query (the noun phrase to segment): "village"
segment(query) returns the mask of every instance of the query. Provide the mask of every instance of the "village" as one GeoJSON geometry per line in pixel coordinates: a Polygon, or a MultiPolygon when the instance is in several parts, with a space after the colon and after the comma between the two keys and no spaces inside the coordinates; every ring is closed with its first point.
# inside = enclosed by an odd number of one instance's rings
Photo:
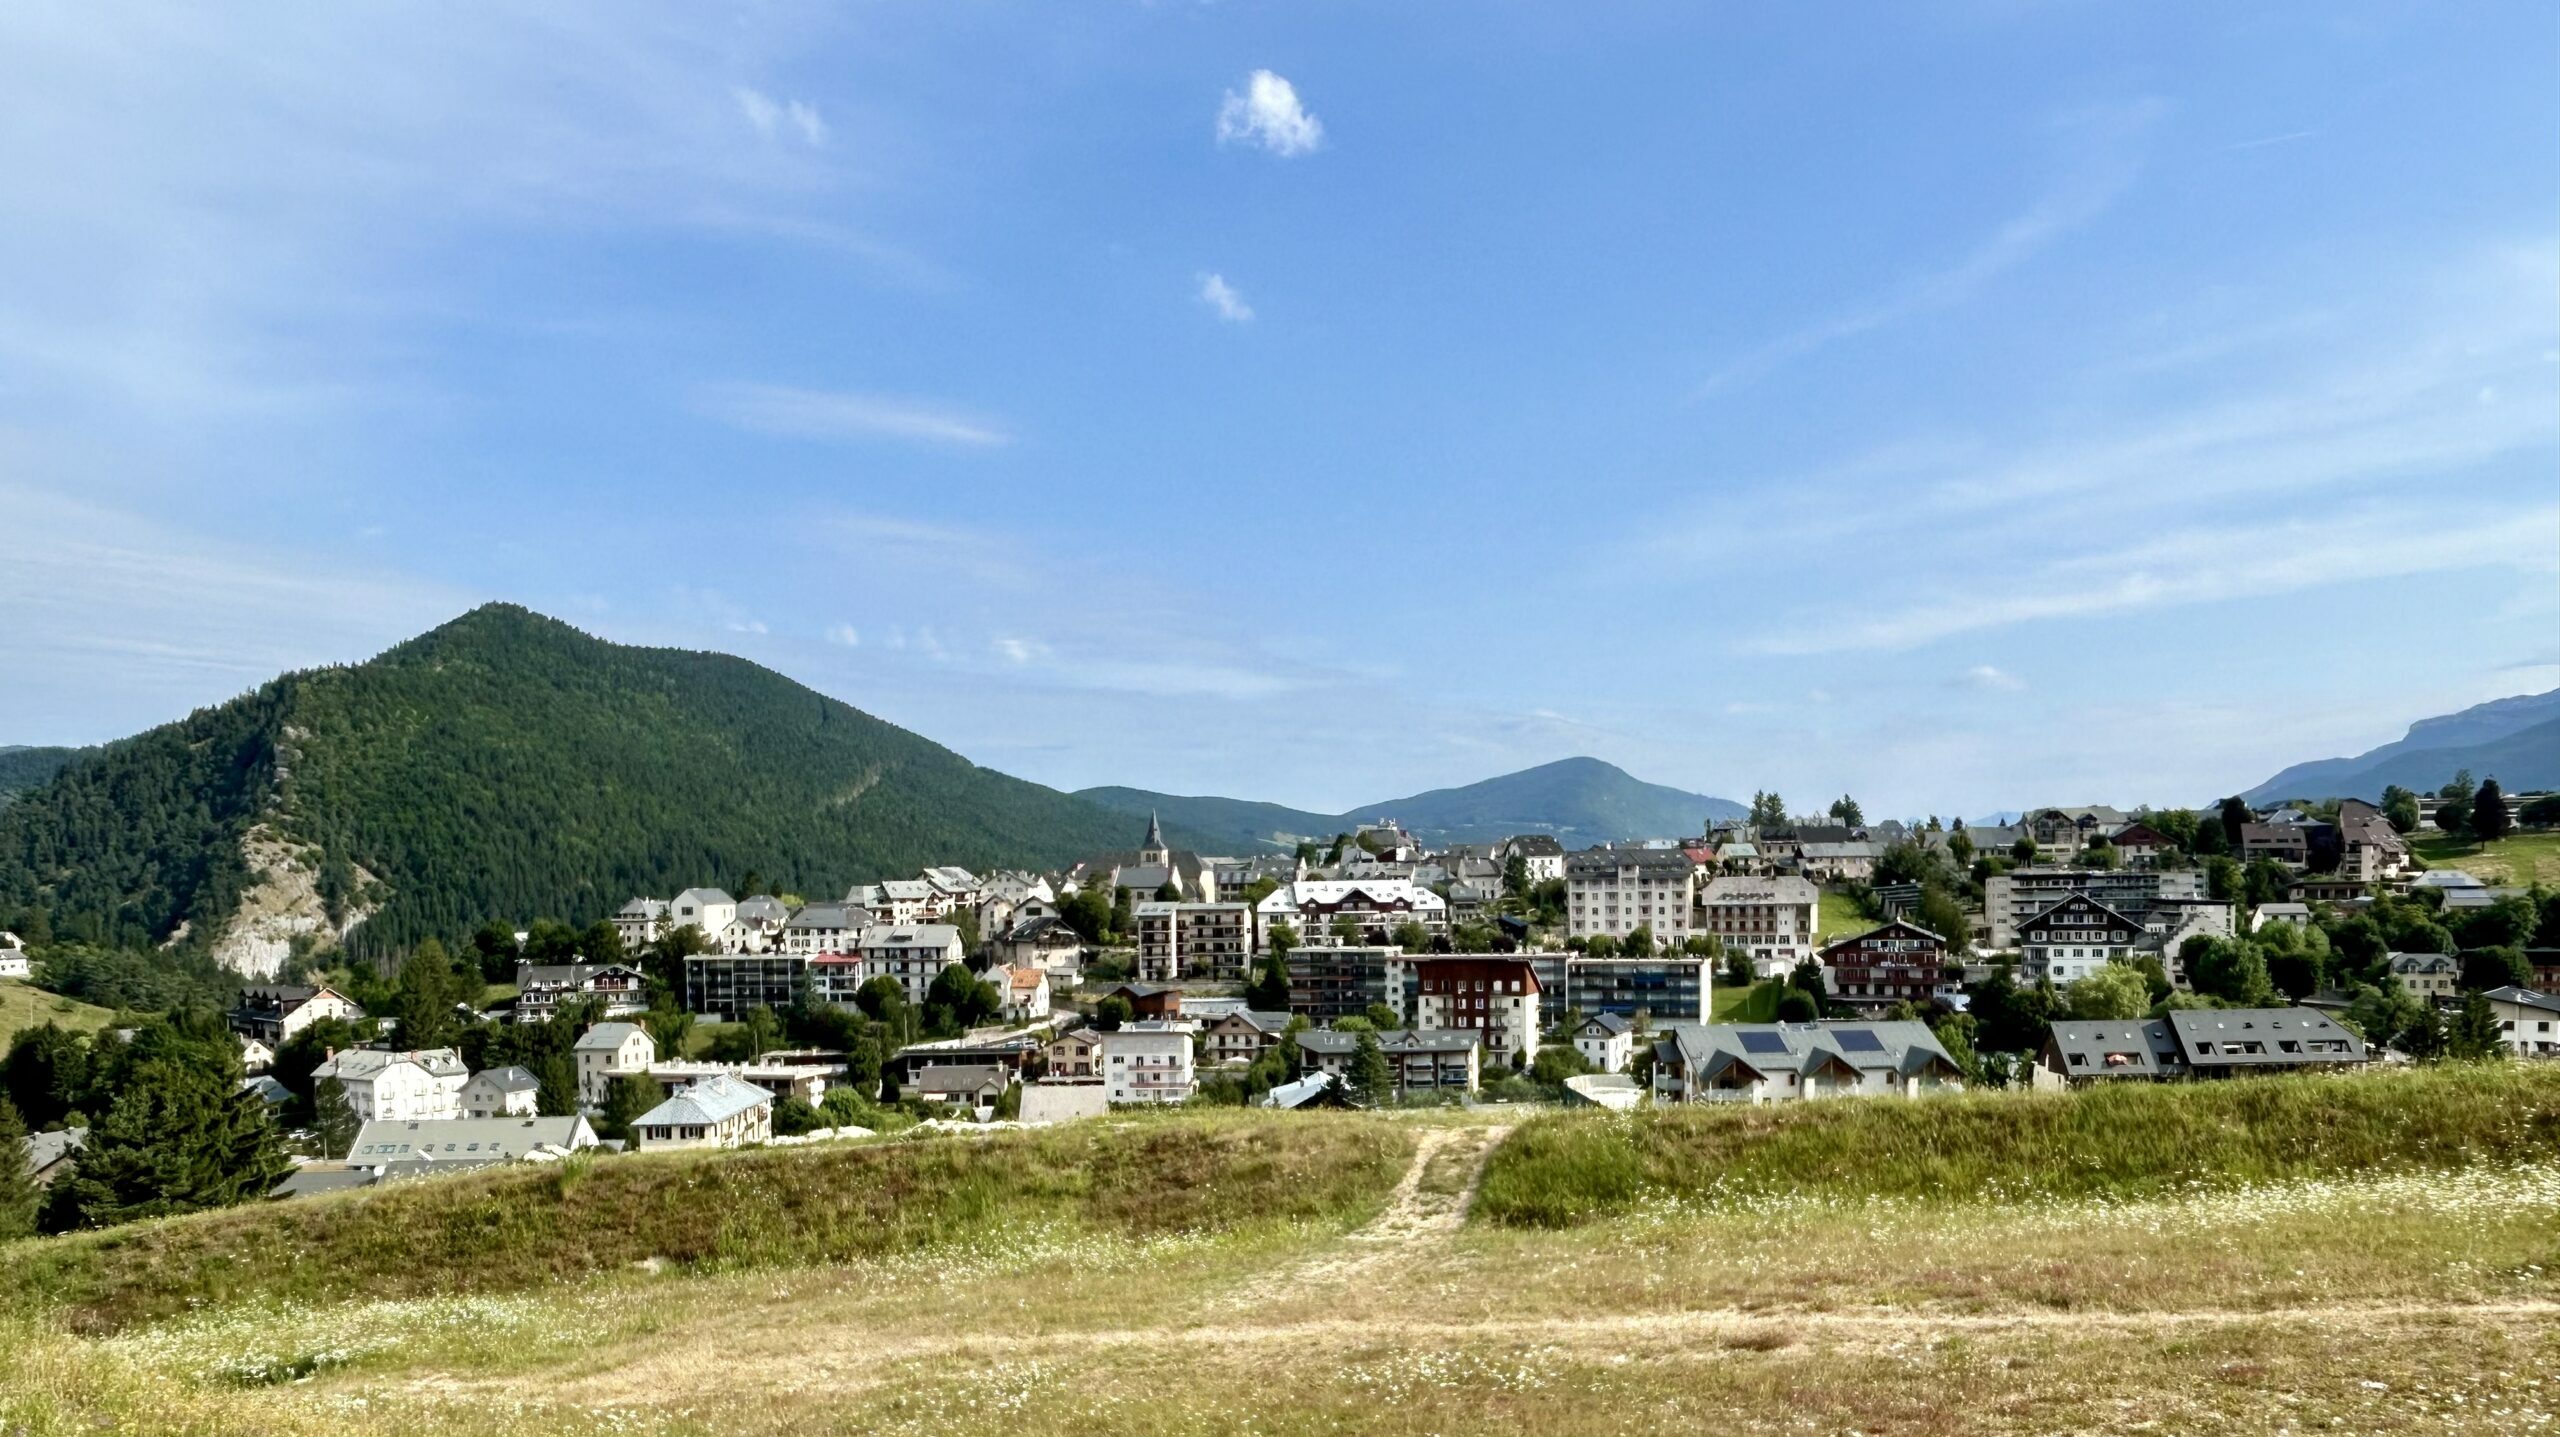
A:
{"type": "MultiPolygon", "coordinates": [[[[2462,1056],[2560,1057],[2560,959],[2551,896],[2420,864],[2403,832],[2429,823],[2367,803],[2166,813],[2047,807],[1997,827],[1860,821],[1852,802],[1792,820],[1767,796],[1761,814],[1690,838],[1569,850],[1548,834],[1429,848],[1387,818],[1290,854],[1224,859],[1169,846],[1152,819],[1136,847],[1044,874],[935,867],[814,902],[704,887],[631,900],[577,941],[615,952],[515,964],[514,982],[452,1015],[473,1034],[546,1035],[555,1064],[470,1061],[489,1041],[422,1048],[328,982],[250,984],[229,1019],[245,1088],[308,1120],[280,1197],[608,1149],[718,1148],[820,1141],[912,1124],[978,1129],[1094,1117],[1128,1105],[1245,1104],[1277,1109],[1545,1102],[1602,1107],[1928,1096],[1973,1087],[2205,1080],[2462,1056]],[[278,1062],[328,1039],[300,1072],[278,1062]]],[[[77,1160],[83,1132],[65,1128],[29,1138],[37,1181],[77,1160]]],[[[24,953],[0,948],[0,975],[28,976],[24,953]]],[[[2517,811],[2548,822],[2552,803],[2525,795],[2517,811]]]]}

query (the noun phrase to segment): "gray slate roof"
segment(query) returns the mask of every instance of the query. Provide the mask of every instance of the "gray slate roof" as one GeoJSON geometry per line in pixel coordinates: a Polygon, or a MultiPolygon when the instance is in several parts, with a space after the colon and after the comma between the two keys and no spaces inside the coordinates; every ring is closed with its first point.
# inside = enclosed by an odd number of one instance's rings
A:
{"type": "Polygon", "coordinates": [[[1694,1081],[1704,1082],[1737,1065],[1766,1076],[1778,1073],[1810,1074],[1834,1061],[1863,1072],[1884,1069],[1902,1077],[1917,1075],[1936,1065],[1954,1073],[1959,1068],[1925,1024],[1908,1020],[1825,1024],[1673,1024],[1656,1047],[1671,1046],[1690,1069],[1694,1081]]]}
{"type": "Polygon", "coordinates": [[[634,1034],[647,1031],[641,1025],[625,1022],[606,1022],[595,1024],[579,1037],[572,1051],[612,1051],[634,1034]]]}
{"type": "Polygon", "coordinates": [[[349,1151],[348,1162],[359,1166],[378,1167],[393,1163],[454,1160],[481,1162],[516,1160],[538,1147],[572,1150],[593,1145],[594,1133],[583,1117],[571,1116],[369,1121],[362,1125],[349,1151]]]}
{"type": "Polygon", "coordinates": [[[490,1085],[502,1092],[539,1091],[539,1081],[529,1070],[520,1066],[510,1065],[503,1067],[485,1070],[473,1076],[468,1086],[490,1085]]]}
{"type": "Polygon", "coordinates": [[[758,1107],[771,1104],[771,1096],[762,1088],[720,1072],[684,1085],[666,1100],[634,1121],[634,1127],[691,1126],[712,1126],[758,1107]]]}

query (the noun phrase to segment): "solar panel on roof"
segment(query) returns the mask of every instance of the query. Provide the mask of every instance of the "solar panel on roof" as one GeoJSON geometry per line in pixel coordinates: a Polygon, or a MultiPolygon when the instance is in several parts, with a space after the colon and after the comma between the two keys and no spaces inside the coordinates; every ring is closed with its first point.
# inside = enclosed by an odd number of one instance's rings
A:
{"type": "Polygon", "coordinates": [[[1741,1044],[1746,1052],[1758,1054],[1783,1054],[1789,1050],[1783,1036],[1773,1032],[1752,1031],[1740,1034],[1741,1044]]]}
{"type": "Polygon", "coordinates": [[[1861,1030],[1834,1031],[1833,1037],[1839,1048],[1846,1052],[1883,1052],[1884,1048],[1878,1036],[1871,1031],[1861,1030]]]}

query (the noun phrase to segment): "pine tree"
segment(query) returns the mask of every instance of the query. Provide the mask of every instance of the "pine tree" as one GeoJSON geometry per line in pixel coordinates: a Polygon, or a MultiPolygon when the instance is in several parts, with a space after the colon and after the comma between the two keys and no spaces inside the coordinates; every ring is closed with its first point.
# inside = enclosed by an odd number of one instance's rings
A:
{"type": "Polygon", "coordinates": [[[399,969],[389,1016],[397,1020],[397,1036],[402,1047],[414,1050],[452,1046],[461,1028],[455,1012],[461,986],[443,944],[432,938],[423,941],[399,969]]]}
{"type": "Polygon", "coordinates": [[[312,1131],[322,1156],[334,1160],[344,1158],[351,1149],[361,1125],[342,1084],[336,1077],[321,1078],[314,1087],[311,1100],[313,1109],[312,1131]]]}
{"type": "Polygon", "coordinates": [[[2471,833],[2475,843],[2484,845],[2504,837],[2513,827],[2512,815],[2497,779],[2493,776],[2482,782],[2473,799],[2470,820],[2471,833]]]}
{"type": "Polygon", "coordinates": [[[35,1233],[41,1196],[24,1157],[27,1132],[17,1109],[4,1097],[0,1097],[0,1243],[35,1233]]]}
{"type": "Polygon", "coordinates": [[[631,1135],[631,1126],[634,1121],[665,1100],[668,1091],[660,1083],[644,1074],[628,1074],[613,1078],[608,1086],[597,1126],[598,1136],[627,1142],[631,1135]]]}
{"type": "Polygon", "coordinates": [[[1392,1105],[1395,1095],[1394,1078],[1384,1053],[1374,1033],[1364,1032],[1357,1035],[1354,1050],[1343,1077],[1349,1096],[1362,1105],[1375,1108],[1392,1105]]]}
{"type": "Polygon", "coordinates": [[[92,1127],[71,1172],[57,1182],[48,1197],[45,1223],[51,1228],[92,1227],[225,1206],[265,1194],[289,1168],[262,1099],[247,1090],[227,1089],[215,1074],[164,1060],[153,1060],[132,1072],[107,1115],[92,1127]]]}

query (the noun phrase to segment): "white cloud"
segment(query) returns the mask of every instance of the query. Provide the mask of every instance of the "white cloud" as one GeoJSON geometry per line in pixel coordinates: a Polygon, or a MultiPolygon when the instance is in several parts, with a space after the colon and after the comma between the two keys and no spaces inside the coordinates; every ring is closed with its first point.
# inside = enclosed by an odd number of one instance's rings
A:
{"type": "Polygon", "coordinates": [[[1010,662],[1017,665],[1028,664],[1036,658],[1045,658],[1049,652],[1048,646],[1037,640],[1014,637],[999,637],[992,642],[995,650],[1010,662]]]}
{"type": "Polygon", "coordinates": [[[2022,691],[2026,686],[2023,680],[1993,665],[1981,664],[1967,669],[1957,680],[1961,686],[1985,690],[2009,692],[2022,691]]]}
{"type": "Polygon", "coordinates": [[[836,624],[825,630],[825,637],[828,642],[845,648],[858,648],[861,643],[861,637],[857,628],[850,624],[836,624]]]}
{"type": "Polygon", "coordinates": [[[1208,273],[1201,277],[1198,293],[1200,300],[1211,307],[1223,321],[1233,323],[1250,322],[1254,317],[1254,312],[1240,293],[1217,273],[1208,273]]]}
{"type": "Polygon", "coordinates": [[[895,438],[964,447],[996,447],[1012,442],[1009,433],[980,418],[913,401],[859,392],[818,390],[754,383],[708,385],[696,394],[697,411],[750,432],[778,437],[820,439],[895,438]]]}
{"type": "Polygon", "coordinates": [[[800,99],[778,100],[754,88],[741,86],[734,90],[733,95],[740,112],[760,137],[774,139],[786,124],[810,146],[823,145],[828,137],[828,127],[814,106],[800,99]]]}
{"type": "Polygon", "coordinates": [[[1904,607],[1876,617],[1846,615],[1780,632],[1751,646],[1768,654],[1813,654],[1872,649],[1907,649],[1959,634],[2048,619],[2092,618],[2121,612],[2290,593],[2325,585],[2503,564],[2543,573],[2560,569],[2549,536],[2560,529],[2560,507],[2443,522],[2435,509],[2394,506],[2300,522],[2185,529],[2115,549],[2081,553],[1972,585],[1955,585],[1966,598],[1904,607]]]}
{"type": "Polygon", "coordinates": [[[1244,92],[1227,91],[1216,121],[1218,142],[1250,144],[1286,158],[1311,152],[1321,145],[1323,133],[1321,121],[1305,110],[1292,83],[1271,71],[1258,69],[1251,73],[1244,92]]]}

